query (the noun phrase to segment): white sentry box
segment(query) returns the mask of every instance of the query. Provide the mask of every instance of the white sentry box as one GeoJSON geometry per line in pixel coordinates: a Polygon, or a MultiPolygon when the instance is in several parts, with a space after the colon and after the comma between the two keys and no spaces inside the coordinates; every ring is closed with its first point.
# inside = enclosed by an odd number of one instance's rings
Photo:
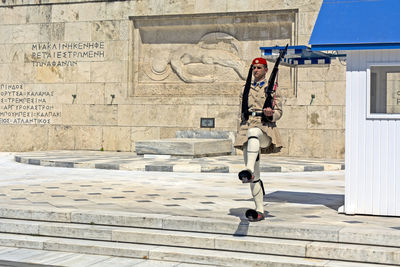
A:
{"type": "Polygon", "coordinates": [[[345,139],[345,200],[343,211],[347,214],[361,214],[391,216],[400,216],[400,29],[398,21],[398,11],[400,7],[400,0],[360,1],[332,0],[323,0],[319,14],[309,41],[312,51],[338,51],[346,54],[346,130],[345,139]]]}
{"type": "Polygon", "coordinates": [[[358,50],[346,51],[347,56],[346,79],[346,144],[345,161],[346,165],[345,176],[345,201],[344,212],[348,214],[364,214],[394,216],[400,216],[400,50],[358,50]]]}

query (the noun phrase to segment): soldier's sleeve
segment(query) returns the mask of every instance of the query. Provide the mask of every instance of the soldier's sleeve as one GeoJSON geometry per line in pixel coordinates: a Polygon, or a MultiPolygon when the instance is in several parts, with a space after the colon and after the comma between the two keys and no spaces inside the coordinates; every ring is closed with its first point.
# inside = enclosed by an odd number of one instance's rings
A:
{"type": "Polygon", "coordinates": [[[275,94],[275,98],[274,113],[272,117],[272,122],[275,122],[280,119],[283,113],[282,109],[281,96],[277,91],[275,94]]]}

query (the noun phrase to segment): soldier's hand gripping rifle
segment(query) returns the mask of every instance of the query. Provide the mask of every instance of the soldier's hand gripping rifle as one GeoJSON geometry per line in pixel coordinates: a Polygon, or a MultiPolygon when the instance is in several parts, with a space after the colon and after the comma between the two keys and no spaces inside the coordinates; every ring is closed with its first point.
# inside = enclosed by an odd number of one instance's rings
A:
{"type": "MultiPolygon", "coordinates": [[[[281,50],[277,59],[276,60],[275,64],[268,81],[268,86],[266,90],[266,99],[263,108],[263,110],[268,107],[272,109],[273,111],[275,105],[274,100],[274,95],[273,95],[276,89],[276,85],[275,82],[278,72],[278,68],[281,61],[284,57],[287,51],[288,45],[289,44],[287,44],[284,50],[281,50]]],[[[262,120],[265,121],[270,121],[274,118],[272,116],[266,117],[263,112],[262,116],[262,120]]]]}

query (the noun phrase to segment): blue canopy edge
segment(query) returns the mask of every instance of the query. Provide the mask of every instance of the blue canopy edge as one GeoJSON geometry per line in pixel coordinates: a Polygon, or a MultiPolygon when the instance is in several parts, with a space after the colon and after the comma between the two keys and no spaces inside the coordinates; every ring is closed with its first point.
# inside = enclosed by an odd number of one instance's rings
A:
{"type": "MultiPolygon", "coordinates": [[[[338,57],[342,57],[346,55],[342,54],[329,54],[317,51],[314,51],[309,47],[302,45],[297,46],[288,46],[287,52],[281,63],[282,65],[291,67],[315,65],[329,65],[331,62],[331,58],[338,57]]],[[[260,47],[261,52],[261,56],[265,58],[270,61],[275,61],[278,56],[280,51],[285,49],[285,46],[274,46],[272,47],[260,47]]]]}

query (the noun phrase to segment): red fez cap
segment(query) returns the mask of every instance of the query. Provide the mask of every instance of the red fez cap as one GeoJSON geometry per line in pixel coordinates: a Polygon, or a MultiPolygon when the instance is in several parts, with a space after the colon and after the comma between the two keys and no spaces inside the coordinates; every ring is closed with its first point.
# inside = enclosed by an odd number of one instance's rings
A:
{"type": "Polygon", "coordinates": [[[253,59],[252,64],[252,65],[257,64],[262,64],[267,65],[267,61],[263,58],[260,57],[258,58],[253,59]]]}

